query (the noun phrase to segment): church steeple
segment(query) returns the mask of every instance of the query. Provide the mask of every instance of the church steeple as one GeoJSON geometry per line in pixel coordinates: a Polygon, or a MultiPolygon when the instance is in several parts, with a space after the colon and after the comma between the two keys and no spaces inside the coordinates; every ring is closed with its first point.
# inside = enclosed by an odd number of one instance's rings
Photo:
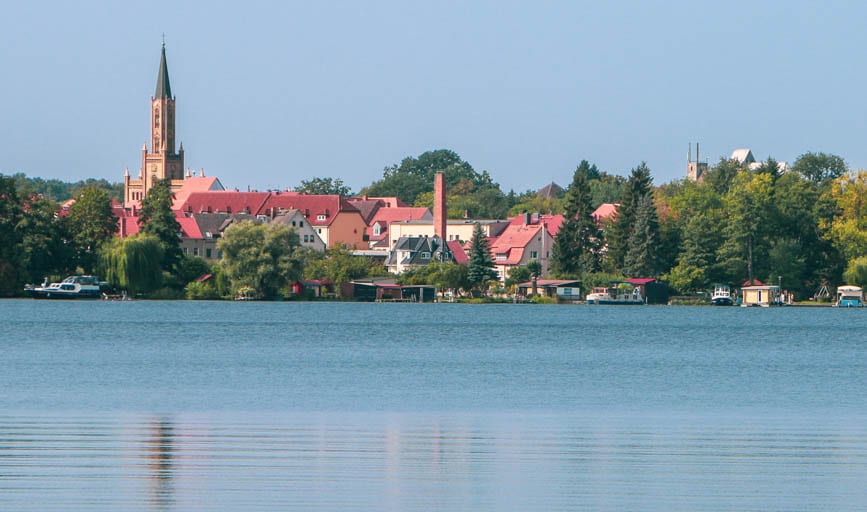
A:
{"type": "Polygon", "coordinates": [[[157,80],[155,91],[154,98],[172,98],[170,83],[166,60],[165,40],[163,40],[160,64],[157,80]]]}

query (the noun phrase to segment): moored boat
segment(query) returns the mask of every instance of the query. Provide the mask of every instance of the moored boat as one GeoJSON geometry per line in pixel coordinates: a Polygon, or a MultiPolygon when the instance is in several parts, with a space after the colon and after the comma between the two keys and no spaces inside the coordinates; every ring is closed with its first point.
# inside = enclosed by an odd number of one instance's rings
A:
{"type": "Polygon", "coordinates": [[[589,305],[639,305],[644,304],[644,300],[641,294],[640,288],[631,285],[627,283],[613,283],[612,287],[597,287],[585,297],[585,303],[589,305]]]}
{"type": "Polygon", "coordinates": [[[734,303],[730,287],[727,285],[715,285],[713,293],[711,297],[711,304],[718,306],[730,306],[734,303]]]}
{"type": "Polygon", "coordinates": [[[861,307],[864,305],[863,300],[863,291],[861,287],[850,285],[845,285],[837,288],[836,294],[837,298],[835,305],[837,307],[861,307]]]}
{"type": "Polygon", "coordinates": [[[61,281],[48,284],[47,281],[39,286],[31,286],[24,288],[33,298],[46,299],[100,299],[103,295],[102,284],[97,276],[79,275],[77,276],[69,276],[61,281]]]}

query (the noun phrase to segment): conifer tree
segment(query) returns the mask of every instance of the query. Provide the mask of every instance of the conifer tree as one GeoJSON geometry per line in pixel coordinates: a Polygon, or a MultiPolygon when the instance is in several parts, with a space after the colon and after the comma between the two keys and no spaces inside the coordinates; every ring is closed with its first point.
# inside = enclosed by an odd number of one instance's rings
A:
{"type": "Polygon", "coordinates": [[[640,200],[652,190],[652,180],[650,170],[644,161],[639,166],[633,168],[621,198],[615,219],[607,228],[605,235],[608,246],[607,248],[608,270],[617,272],[623,270],[624,262],[628,249],[628,243],[633,230],[636,213],[640,200]]]}
{"type": "Polygon", "coordinates": [[[592,214],[592,195],[587,176],[596,168],[584,160],[574,172],[572,184],[567,188],[565,220],[557,234],[552,255],[553,270],[557,275],[574,277],[586,272],[595,272],[599,270],[599,250],[601,238],[601,232],[592,214]]]}
{"type": "Polygon", "coordinates": [[[175,218],[172,208],[173,195],[169,180],[157,180],[142,201],[142,207],[138,221],[142,233],[153,235],[159,239],[164,251],[162,267],[165,271],[172,272],[176,264],[180,262],[182,255],[180,240],[181,227],[175,218]]]}
{"type": "Polygon", "coordinates": [[[657,252],[660,241],[659,224],[658,215],[653,200],[652,193],[648,193],[640,199],[634,214],[634,222],[627,246],[627,251],[624,258],[624,274],[631,277],[645,277],[654,276],[659,273],[659,256],[657,252]]]}
{"type": "Polygon", "coordinates": [[[472,287],[484,293],[487,287],[487,283],[498,278],[497,272],[493,269],[494,263],[490,251],[489,244],[482,231],[480,224],[476,223],[472,237],[468,266],[468,279],[472,287]]]}

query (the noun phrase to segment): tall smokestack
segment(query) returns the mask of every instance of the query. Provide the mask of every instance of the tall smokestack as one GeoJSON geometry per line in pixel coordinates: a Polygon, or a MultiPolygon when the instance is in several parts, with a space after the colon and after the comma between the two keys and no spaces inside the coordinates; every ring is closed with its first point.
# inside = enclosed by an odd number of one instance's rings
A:
{"type": "Polygon", "coordinates": [[[443,173],[439,172],[435,174],[434,197],[434,234],[439,237],[445,242],[447,240],[446,225],[447,216],[446,199],[446,190],[443,173]]]}

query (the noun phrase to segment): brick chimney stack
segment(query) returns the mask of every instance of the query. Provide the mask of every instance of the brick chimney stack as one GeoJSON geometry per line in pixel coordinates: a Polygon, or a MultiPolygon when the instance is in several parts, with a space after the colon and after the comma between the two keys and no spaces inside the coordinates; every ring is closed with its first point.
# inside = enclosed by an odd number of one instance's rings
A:
{"type": "Polygon", "coordinates": [[[446,229],[447,221],[446,190],[443,173],[439,172],[435,174],[434,199],[434,234],[439,237],[445,242],[447,239],[446,229]]]}

